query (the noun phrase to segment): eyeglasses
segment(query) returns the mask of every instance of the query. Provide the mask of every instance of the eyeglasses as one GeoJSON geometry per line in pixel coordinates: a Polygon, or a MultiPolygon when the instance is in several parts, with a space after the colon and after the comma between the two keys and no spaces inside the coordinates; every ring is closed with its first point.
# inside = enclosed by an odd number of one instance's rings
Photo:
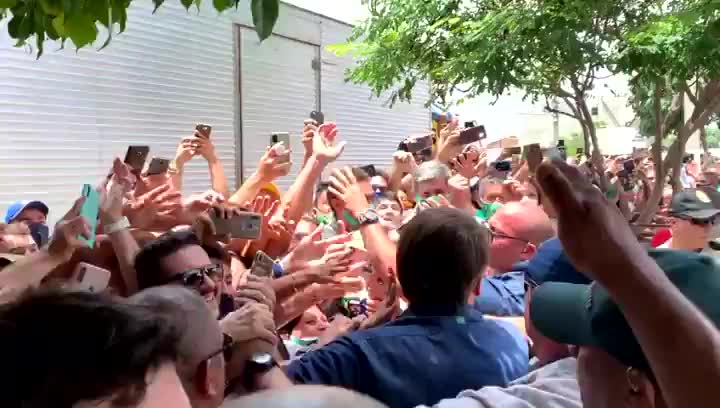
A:
{"type": "Polygon", "coordinates": [[[177,282],[179,281],[183,286],[190,287],[196,287],[201,285],[204,281],[204,277],[207,276],[216,281],[221,276],[222,266],[219,264],[212,264],[206,266],[187,270],[172,277],[167,283],[177,282]]]}
{"type": "Polygon", "coordinates": [[[491,242],[496,239],[499,238],[512,240],[516,240],[524,243],[528,245],[529,241],[521,238],[510,236],[501,232],[498,231],[491,226],[487,226],[490,233],[490,240],[491,242]]]}
{"type": "Polygon", "coordinates": [[[232,355],[232,350],[234,343],[234,339],[229,335],[223,332],[223,342],[222,347],[218,350],[214,352],[206,358],[201,361],[205,361],[209,360],[213,358],[223,352],[223,359],[227,362],[231,359],[232,355]]]}

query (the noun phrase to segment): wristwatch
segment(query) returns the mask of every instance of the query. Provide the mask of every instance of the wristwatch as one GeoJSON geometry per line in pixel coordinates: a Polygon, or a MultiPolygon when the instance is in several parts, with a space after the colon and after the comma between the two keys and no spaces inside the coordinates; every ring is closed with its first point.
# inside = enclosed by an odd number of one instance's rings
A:
{"type": "Polygon", "coordinates": [[[130,223],[127,217],[123,217],[114,223],[103,226],[103,230],[106,235],[110,235],[117,232],[124,230],[130,227],[130,223]]]}
{"type": "Polygon", "coordinates": [[[243,375],[244,388],[249,391],[253,391],[257,388],[256,383],[257,376],[265,374],[278,365],[271,353],[263,352],[256,352],[251,355],[249,360],[246,363],[243,375]]]}
{"type": "Polygon", "coordinates": [[[374,208],[369,208],[363,212],[357,215],[357,219],[360,225],[368,225],[375,224],[379,222],[379,218],[378,214],[374,208]]]}

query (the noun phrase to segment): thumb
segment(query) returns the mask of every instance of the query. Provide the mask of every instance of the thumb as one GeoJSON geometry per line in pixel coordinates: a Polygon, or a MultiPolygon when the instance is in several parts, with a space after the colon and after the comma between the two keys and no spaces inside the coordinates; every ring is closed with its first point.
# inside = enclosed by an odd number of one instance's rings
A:
{"type": "Polygon", "coordinates": [[[337,153],[336,157],[341,155],[344,151],[345,148],[348,142],[344,141],[340,143],[339,144],[337,147],[337,153]]]}
{"type": "Polygon", "coordinates": [[[569,180],[559,170],[554,164],[545,162],[541,164],[537,171],[537,178],[542,190],[550,201],[559,214],[580,214],[584,212],[581,203],[578,201],[577,196],[571,185],[569,180]]]}

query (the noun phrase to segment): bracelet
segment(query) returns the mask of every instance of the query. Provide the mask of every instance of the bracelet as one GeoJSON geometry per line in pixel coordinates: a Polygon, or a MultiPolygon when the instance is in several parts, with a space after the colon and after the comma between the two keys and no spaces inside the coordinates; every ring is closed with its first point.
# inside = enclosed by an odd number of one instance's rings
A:
{"type": "Polygon", "coordinates": [[[120,231],[125,230],[131,226],[131,225],[127,217],[123,217],[115,222],[111,224],[104,226],[103,230],[106,235],[110,235],[120,231]]]}

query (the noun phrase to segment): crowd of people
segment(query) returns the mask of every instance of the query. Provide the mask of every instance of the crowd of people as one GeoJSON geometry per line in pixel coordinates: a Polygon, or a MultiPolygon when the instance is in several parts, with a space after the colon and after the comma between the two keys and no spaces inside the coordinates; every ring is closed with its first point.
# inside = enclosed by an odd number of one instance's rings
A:
{"type": "Polygon", "coordinates": [[[2,407],[188,407],[199,408],[271,406],[440,407],[501,407],[676,408],[720,406],[716,385],[720,383],[720,270],[712,248],[719,208],[717,176],[710,166],[698,171],[688,159],[682,175],[685,189],[664,195],[657,217],[647,226],[635,223],[654,182],[651,157],[642,153],[593,161],[554,147],[494,147],[481,140],[469,141],[457,120],[441,123],[426,135],[402,140],[387,170],[374,163],[332,168],[345,146],[338,125],[306,119],[302,133],[303,163],[290,162],[290,139],[274,138],[258,162],[257,170],[232,192],[214,148],[210,126],[199,125],[180,140],[174,159],[144,165],[148,151],[136,146],[110,164],[109,175],[63,210],[31,198],[11,204],[0,227],[0,349],[4,350],[0,400],[2,407]],[[182,195],[184,167],[191,160],[206,160],[212,182],[207,192],[182,195]],[[283,193],[274,182],[299,166],[296,179],[283,193]],[[49,212],[67,211],[55,226],[47,226],[49,212]]]}

